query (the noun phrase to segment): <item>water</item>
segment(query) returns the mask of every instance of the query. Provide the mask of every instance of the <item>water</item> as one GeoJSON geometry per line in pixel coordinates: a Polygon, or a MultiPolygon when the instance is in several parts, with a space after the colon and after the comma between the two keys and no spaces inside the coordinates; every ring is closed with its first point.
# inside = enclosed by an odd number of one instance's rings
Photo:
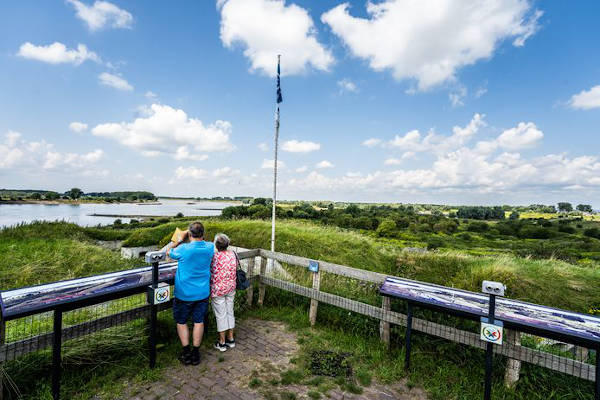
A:
{"type": "MultiPolygon", "coordinates": [[[[207,202],[187,200],[175,200],[159,199],[159,204],[141,204],[133,203],[111,204],[91,204],[87,203],[78,205],[66,204],[49,205],[43,204],[0,204],[0,227],[9,226],[25,222],[31,222],[36,220],[53,221],[67,221],[83,226],[107,225],[113,223],[118,217],[91,216],[91,214],[134,215],[165,216],[174,216],[180,212],[185,216],[215,216],[221,214],[221,209],[235,204],[222,202],[207,202]],[[204,208],[220,210],[201,210],[204,208]]],[[[130,218],[121,218],[122,222],[129,222],[130,218]]]]}

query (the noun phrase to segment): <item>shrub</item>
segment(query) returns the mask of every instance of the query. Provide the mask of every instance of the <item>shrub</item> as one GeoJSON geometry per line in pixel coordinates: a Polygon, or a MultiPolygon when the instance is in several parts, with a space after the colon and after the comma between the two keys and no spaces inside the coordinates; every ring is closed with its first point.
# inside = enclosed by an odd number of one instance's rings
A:
{"type": "Polygon", "coordinates": [[[573,227],[569,225],[561,225],[560,227],[559,225],[558,231],[564,233],[572,234],[576,233],[576,229],[573,227]]]}
{"type": "Polygon", "coordinates": [[[180,212],[178,212],[175,216],[176,218],[180,218],[184,217],[184,214],[180,212]]]}
{"type": "Polygon", "coordinates": [[[484,232],[488,230],[489,229],[489,225],[485,222],[479,221],[475,221],[468,224],[466,229],[469,231],[474,232],[484,232]]]}
{"type": "Polygon", "coordinates": [[[585,236],[594,238],[599,239],[600,239],[600,229],[596,228],[587,228],[589,229],[585,229],[583,233],[584,233],[585,236]]]}
{"type": "Polygon", "coordinates": [[[435,237],[432,237],[428,238],[426,243],[427,245],[427,249],[430,250],[434,250],[440,247],[443,247],[444,243],[442,239],[434,236],[435,237]]]}
{"type": "Polygon", "coordinates": [[[534,226],[524,226],[520,231],[519,235],[521,238],[540,239],[549,239],[552,235],[552,231],[542,227],[534,226]]]}
{"type": "Polygon", "coordinates": [[[469,233],[465,232],[458,234],[457,237],[462,240],[467,241],[471,241],[473,239],[471,235],[469,233]]]}
{"type": "Polygon", "coordinates": [[[381,237],[392,237],[395,235],[396,231],[396,223],[392,220],[388,219],[384,219],[379,225],[376,231],[377,235],[381,237]]]}

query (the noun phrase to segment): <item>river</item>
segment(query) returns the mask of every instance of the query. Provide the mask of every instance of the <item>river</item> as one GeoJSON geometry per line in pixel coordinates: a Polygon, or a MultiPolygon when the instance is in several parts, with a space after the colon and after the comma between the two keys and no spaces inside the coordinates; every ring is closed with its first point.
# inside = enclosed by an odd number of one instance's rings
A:
{"type": "MultiPolygon", "coordinates": [[[[129,203],[112,204],[108,203],[96,204],[87,203],[81,204],[57,204],[53,205],[41,204],[0,204],[0,227],[12,226],[24,222],[31,222],[36,220],[51,221],[66,221],[75,223],[82,226],[90,226],[111,224],[117,217],[93,216],[92,214],[127,215],[168,216],[174,216],[180,212],[185,216],[215,216],[221,214],[221,209],[233,205],[232,203],[185,200],[159,199],[157,204],[129,203]]],[[[129,222],[130,218],[119,218],[124,222],[129,222]]]]}

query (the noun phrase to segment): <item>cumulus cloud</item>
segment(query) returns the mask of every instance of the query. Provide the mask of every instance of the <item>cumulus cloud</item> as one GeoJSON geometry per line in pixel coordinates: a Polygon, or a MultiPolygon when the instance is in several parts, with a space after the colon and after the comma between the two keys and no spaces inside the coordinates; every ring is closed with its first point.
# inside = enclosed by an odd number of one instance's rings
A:
{"type": "Polygon", "coordinates": [[[587,110],[595,108],[600,108],[600,85],[598,85],[593,87],[588,90],[584,90],[577,94],[573,95],[569,101],[569,105],[573,108],[578,109],[587,110]]]}
{"type": "Polygon", "coordinates": [[[349,79],[347,78],[343,78],[337,82],[338,88],[339,86],[340,93],[348,92],[352,92],[354,93],[358,91],[358,88],[356,84],[349,79]]]}
{"type": "Polygon", "coordinates": [[[326,160],[324,160],[316,164],[316,168],[320,169],[333,168],[334,166],[335,165],[326,160]]]}
{"type": "Polygon", "coordinates": [[[500,147],[511,150],[515,150],[535,147],[543,139],[543,133],[538,129],[534,123],[530,122],[527,123],[521,122],[516,127],[503,131],[501,135],[497,138],[497,142],[500,147]]]}
{"type": "Polygon", "coordinates": [[[102,72],[98,77],[100,84],[107,86],[112,87],[119,90],[127,91],[131,91],[134,89],[133,86],[128,83],[125,79],[118,75],[112,74],[106,72],[102,72]]]}
{"type": "Polygon", "coordinates": [[[141,152],[144,156],[170,155],[174,158],[202,159],[202,153],[217,151],[224,152],[233,150],[233,146],[230,141],[230,136],[232,128],[230,122],[219,120],[206,126],[200,120],[189,117],[183,110],[160,104],[153,104],[144,110],[144,115],[130,122],[110,122],[97,125],[92,130],[92,134],[96,136],[114,140],[123,145],[141,152]],[[190,154],[190,149],[194,152],[194,156],[185,156],[190,154]]]}
{"type": "Polygon", "coordinates": [[[382,140],[378,138],[370,138],[362,142],[362,145],[371,148],[376,147],[382,143],[382,140]]]}
{"type": "Polygon", "coordinates": [[[438,153],[442,153],[460,146],[468,141],[478,132],[480,128],[486,125],[484,119],[485,115],[476,113],[468,124],[464,127],[454,126],[452,130],[452,135],[448,136],[440,135],[431,130],[424,138],[418,130],[412,130],[401,136],[397,134],[389,143],[390,146],[407,151],[417,152],[430,151],[438,153]]]}
{"type": "Polygon", "coordinates": [[[86,131],[88,129],[88,125],[85,123],[74,121],[69,124],[69,129],[74,132],[79,133],[86,131]]]}
{"type": "Polygon", "coordinates": [[[133,18],[132,14],[125,10],[120,8],[114,4],[106,1],[95,1],[93,5],[89,6],[77,0],[67,0],[68,3],[74,6],[78,18],[85,22],[90,30],[95,31],[105,27],[118,28],[131,28],[133,22],[133,18]]]}
{"type": "Polygon", "coordinates": [[[322,15],[322,22],[329,25],[334,33],[342,40],[354,56],[367,60],[371,68],[377,71],[391,70],[395,80],[417,79],[420,91],[453,79],[460,68],[492,57],[501,41],[512,40],[515,47],[523,46],[526,40],[536,32],[542,12],[533,10],[529,0],[491,0],[483,2],[452,0],[419,1],[415,0],[387,0],[379,2],[367,2],[366,10],[369,18],[354,17],[349,13],[350,3],[342,3],[322,15]]]}
{"type": "Polygon", "coordinates": [[[69,63],[77,66],[88,60],[100,63],[101,59],[95,52],[88,50],[86,45],[82,44],[78,44],[77,49],[68,49],[63,43],[57,42],[45,46],[43,45],[38,46],[28,42],[26,42],[20,46],[17,56],[25,58],[53,64],[69,63]]]}
{"type": "Polygon", "coordinates": [[[465,98],[467,94],[467,90],[465,86],[461,85],[449,93],[449,100],[452,106],[453,107],[464,106],[464,98],[465,98]]]}
{"type": "Polygon", "coordinates": [[[404,160],[412,158],[415,156],[415,152],[413,152],[409,151],[402,154],[403,155],[399,158],[391,157],[386,159],[384,162],[385,165],[401,165],[404,160]]]}
{"type": "Polygon", "coordinates": [[[156,100],[158,97],[158,95],[151,91],[147,91],[144,96],[149,99],[152,100],[156,100]]]}
{"type": "Polygon", "coordinates": [[[301,166],[295,169],[295,172],[300,173],[306,172],[308,169],[309,168],[305,165],[304,165],[302,166],[301,166]]]}
{"type": "Polygon", "coordinates": [[[303,141],[291,140],[283,143],[282,148],[283,151],[295,153],[307,153],[319,150],[321,146],[319,143],[308,141],[303,141]]]}
{"type": "MultiPolygon", "coordinates": [[[[274,165],[274,160],[270,159],[263,159],[263,161],[261,167],[263,169],[273,169],[274,165]]],[[[285,163],[283,161],[279,160],[277,162],[278,169],[284,168],[285,167],[285,163]]]]}
{"type": "Polygon", "coordinates": [[[91,168],[104,157],[104,152],[100,149],[96,149],[90,152],[81,154],[77,153],[61,152],[55,149],[54,145],[45,141],[26,141],[19,132],[8,131],[0,143],[0,153],[4,155],[0,160],[0,169],[13,169],[27,172],[36,173],[40,171],[91,174],[91,172],[97,172],[104,175],[104,171],[99,171],[91,168]]]}
{"type": "Polygon", "coordinates": [[[310,68],[327,71],[334,61],[331,52],[318,42],[316,29],[311,18],[306,10],[295,4],[286,5],[284,0],[218,0],[217,5],[221,15],[220,38],[226,48],[231,48],[239,42],[245,49],[243,54],[249,59],[251,71],[259,71],[270,76],[275,76],[277,55],[282,55],[282,75],[290,75],[302,73],[310,68]]]}

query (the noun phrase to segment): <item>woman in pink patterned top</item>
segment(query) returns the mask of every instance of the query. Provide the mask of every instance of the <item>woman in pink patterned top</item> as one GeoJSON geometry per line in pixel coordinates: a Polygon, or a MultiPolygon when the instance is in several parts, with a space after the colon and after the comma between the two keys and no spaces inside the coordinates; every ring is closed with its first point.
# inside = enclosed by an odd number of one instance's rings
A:
{"type": "Polygon", "coordinates": [[[235,347],[234,332],[235,323],[234,312],[234,303],[236,284],[236,273],[238,262],[236,254],[232,251],[227,250],[230,242],[229,238],[224,234],[216,234],[214,241],[217,252],[214,254],[211,266],[211,293],[212,305],[217,324],[217,330],[219,333],[219,340],[215,343],[214,347],[220,351],[225,351],[229,348],[235,347]]]}

